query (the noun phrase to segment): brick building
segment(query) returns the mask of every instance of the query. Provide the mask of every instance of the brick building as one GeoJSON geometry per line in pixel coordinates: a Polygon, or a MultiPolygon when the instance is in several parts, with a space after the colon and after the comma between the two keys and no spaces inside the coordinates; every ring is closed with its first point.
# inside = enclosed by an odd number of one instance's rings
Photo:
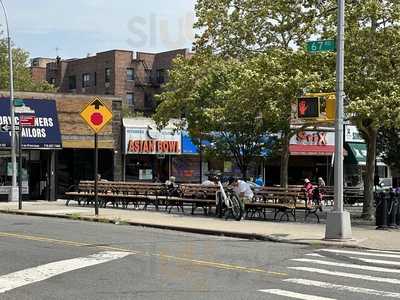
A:
{"type": "Polygon", "coordinates": [[[171,68],[172,62],[177,56],[190,57],[190,52],[186,49],[179,49],[155,54],[120,50],[112,50],[98,53],[94,55],[89,55],[85,58],[63,60],[58,57],[55,61],[51,62],[46,65],[46,80],[58,87],[60,93],[69,93],[97,95],[113,95],[124,99],[124,103],[131,110],[144,112],[146,115],[151,114],[155,107],[154,94],[160,91],[160,87],[167,79],[167,70],[171,68]]]}
{"type": "Polygon", "coordinates": [[[39,57],[37,58],[32,59],[30,68],[32,79],[35,82],[39,83],[47,80],[46,74],[47,70],[47,64],[50,63],[57,61],[55,60],[56,59],[39,57]]]}

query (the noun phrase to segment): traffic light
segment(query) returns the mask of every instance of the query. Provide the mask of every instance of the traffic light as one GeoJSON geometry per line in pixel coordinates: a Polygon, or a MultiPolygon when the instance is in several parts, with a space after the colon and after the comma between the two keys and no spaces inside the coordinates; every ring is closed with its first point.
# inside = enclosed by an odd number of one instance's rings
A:
{"type": "Polygon", "coordinates": [[[298,98],[297,99],[297,117],[300,119],[306,119],[319,118],[320,116],[320,101],[319,97],[300,97],[298,98]]]}

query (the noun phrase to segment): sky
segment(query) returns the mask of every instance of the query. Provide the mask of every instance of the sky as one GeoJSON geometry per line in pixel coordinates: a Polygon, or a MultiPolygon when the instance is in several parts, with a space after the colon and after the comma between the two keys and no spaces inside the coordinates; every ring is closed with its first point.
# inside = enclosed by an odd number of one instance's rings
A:
{"type": "MultiPolygon", "coordinates": [[[[8,12],[8,16],[12,40],[17,47],[23,48],[29,52],[31,57],[54,57],[58,55],[64,58],[86,57],[86,55],[113,49],[120,49],[149,52],[160,52],[178,48],[191,48],[194,35],[192,26],[195,19],[194,12],[195,0],[71,0],[3,0],[8,12]]],[[[0,23],[4,29],[4,15],[0,14],[0,23]]]]}

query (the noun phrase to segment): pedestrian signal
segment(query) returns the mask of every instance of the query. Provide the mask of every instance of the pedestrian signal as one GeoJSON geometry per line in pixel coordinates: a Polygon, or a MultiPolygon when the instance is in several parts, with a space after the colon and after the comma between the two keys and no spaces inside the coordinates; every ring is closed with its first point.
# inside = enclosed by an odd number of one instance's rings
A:
{"type": "Polygon", "coordinates": [[[314,118],[319,118],[320,116],[320,104],[319,97],[299,97],[301,98],[297,98],[297,116],[299,119],[314,118]]]}

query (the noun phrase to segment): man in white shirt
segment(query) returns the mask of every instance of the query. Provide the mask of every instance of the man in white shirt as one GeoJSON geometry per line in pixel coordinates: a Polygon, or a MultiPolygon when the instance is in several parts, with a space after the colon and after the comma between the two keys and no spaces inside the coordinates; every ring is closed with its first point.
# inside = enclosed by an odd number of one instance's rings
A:
{"type": "Polygon", "coordinates": [[[233,185],[233,190],[238,196],[240,200],[241,206],[243,213],[245,212],[245,201],[251,201],[254,196],[254,194],[249,184],[246,182],[242,180],[238,180],[237,178],[230,178],[229,181],[229,185],[233,185]]]}

